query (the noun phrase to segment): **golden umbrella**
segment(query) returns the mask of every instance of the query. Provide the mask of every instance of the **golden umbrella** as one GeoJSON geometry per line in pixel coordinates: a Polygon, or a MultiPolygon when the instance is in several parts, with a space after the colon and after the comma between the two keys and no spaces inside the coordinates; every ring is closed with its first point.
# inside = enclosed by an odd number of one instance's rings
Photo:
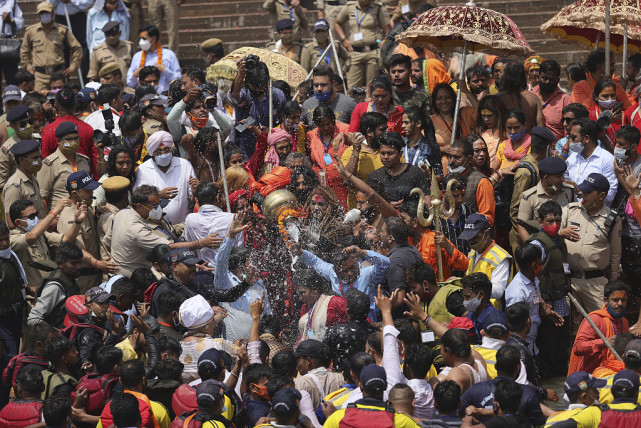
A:
{"type": "Polygon", "coordinates": [[[223,79],[234,80],[237,74],[237,62],[250,54],[258,56],[262,62],[266,64],[269,70],[271,80],[285,80],[292,88],[296,88],[305,80],[307,73],[303,67],[294,61],[279,53],[263,49],[251,47],[243,47],[235,50],[216,63],[208,67],[206,77],[208,81],[215,81],[222,78],[223,79]]]}

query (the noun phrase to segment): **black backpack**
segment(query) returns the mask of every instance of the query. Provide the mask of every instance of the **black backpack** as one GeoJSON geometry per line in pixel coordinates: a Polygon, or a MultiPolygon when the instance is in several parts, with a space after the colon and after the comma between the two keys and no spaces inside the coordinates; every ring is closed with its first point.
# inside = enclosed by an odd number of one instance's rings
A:
{"type": "MultiPolygon", "coordinates": [[[[506,176],[503,179],[495,189],[495,200],[496,204],[495,213],[495,226],[497,230],[510,230],[512,227],[510,216],[510,206],[514,189],[514,175],[506,176]]],[[[530,172],[531,180],[531,187],[535,186],[538,182],[538,175],[536,170],[533,165],[528,162],[520,162],[516,169],[525,168],[530,172]]]]}

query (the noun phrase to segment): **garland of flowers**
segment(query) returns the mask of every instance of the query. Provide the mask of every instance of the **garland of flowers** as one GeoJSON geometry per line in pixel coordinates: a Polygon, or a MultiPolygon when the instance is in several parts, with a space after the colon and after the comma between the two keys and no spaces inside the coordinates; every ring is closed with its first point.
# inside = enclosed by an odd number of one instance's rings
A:
{"type": "Polygon", "coordinates": [[[291,217],[298,217],[299,213],[298,210],[290,208],[286,208],[279,214],[278,219],[278,228],[281,235],[285,238],[287,238],[288,234],[285,224],[286,220],[291,217]]]}
{"type": "MultiPolygon", "coordinates": [[[[158,56],[157,64],[161,64],[162,62],[162,47],[158,42],[157,46],[157,50],[158,56]]],[[[146,52],[148,51],[143,50],[141,56],[141,58],[140,67],[144,67],[146,62],[146,52]]]]}

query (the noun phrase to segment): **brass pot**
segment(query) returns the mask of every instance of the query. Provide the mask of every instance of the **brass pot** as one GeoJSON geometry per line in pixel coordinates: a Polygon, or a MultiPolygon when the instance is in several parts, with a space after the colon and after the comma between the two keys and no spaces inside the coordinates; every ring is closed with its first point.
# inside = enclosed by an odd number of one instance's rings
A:
{"type": "Polygon", "coordinates": [[[263,213],[266,218],[276,223],[280,214],[283,210],[288,208],[297,209],[298,201],[295,195],[290,191],[283,189],[272,191],[264,200],[262,206],[263,213]]]}

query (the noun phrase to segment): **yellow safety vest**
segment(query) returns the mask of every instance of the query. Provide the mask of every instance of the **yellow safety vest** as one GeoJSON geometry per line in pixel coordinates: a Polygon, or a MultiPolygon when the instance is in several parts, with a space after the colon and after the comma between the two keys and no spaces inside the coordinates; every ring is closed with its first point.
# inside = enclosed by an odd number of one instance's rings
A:
{"type": "Polygon", "coordinates": [[[341,387],[341,388],[327,395],[324,399],[325,402],[332,402],[337,409],[342,407],[342,406],[349,396],[350,392],[354,390],[353,388],[341,387]]]}
{"type": "Polygon", "coordinates": [[[493,379],[497,376],[497,372],[495,368],[496,359],[496,355],[497,351],[477,345],[472,347],[472,349],[476,350],[483,358],[486,362],[487,368],[488,379],[493,379]]]}
{"type": "MultiPolygon", "coordinates": [[[[486,274],[491,281],[493,270],[504,260],[511,257],[508,252],[494,242],[493,242],[491,246],[481,255],[476,264],[473,263],[477,254],[476,250],[471,250],[468,256],[469,262],[468,268],[466,272],[466,275],[479,272],[486,274]]],[[[501,307],[497,299],[491,299],[492,304],[498,309],[501,307]]],[[[508,278],[508,283],[512,280],[512,272],[510,267],[510,274],[508,278]]]]}
{"type": "Polygon", "coordinates": [[[557,412],[551,415],[546,421],[545,428],[549,427],[556,423],[567,420],[571,418],[583,410],[583,408],[576,408],[574,409],[557,412]]]}
{"type": "Polygon", "coordinates": [[[446,302],[451,293],[462,289],[460,285],[450,283],[441,285],[439,290],[430,302],[428,309],[428,314],[435,320],[440,323],[446,322],[448,323],[455,317],[450,313],[449,313],[446,306],[446,302]]]}
{"type": "MultiPolygon", "coordinates": [[[[602,379],[607,381],[606,385],[602,388],[599,389],[599,403],[604,404],[611,404],[614,398],[611,392],[612,384],[613,386],[614,375],[602,379]]],[[[641,404],[641,394],[638,395],[637,402],[639,404],[641,404]]],[[[641,386],[639,389],[641,393],[641,386]]],[[[641,375],[640,378],[641,380],[641,375]]]]}

